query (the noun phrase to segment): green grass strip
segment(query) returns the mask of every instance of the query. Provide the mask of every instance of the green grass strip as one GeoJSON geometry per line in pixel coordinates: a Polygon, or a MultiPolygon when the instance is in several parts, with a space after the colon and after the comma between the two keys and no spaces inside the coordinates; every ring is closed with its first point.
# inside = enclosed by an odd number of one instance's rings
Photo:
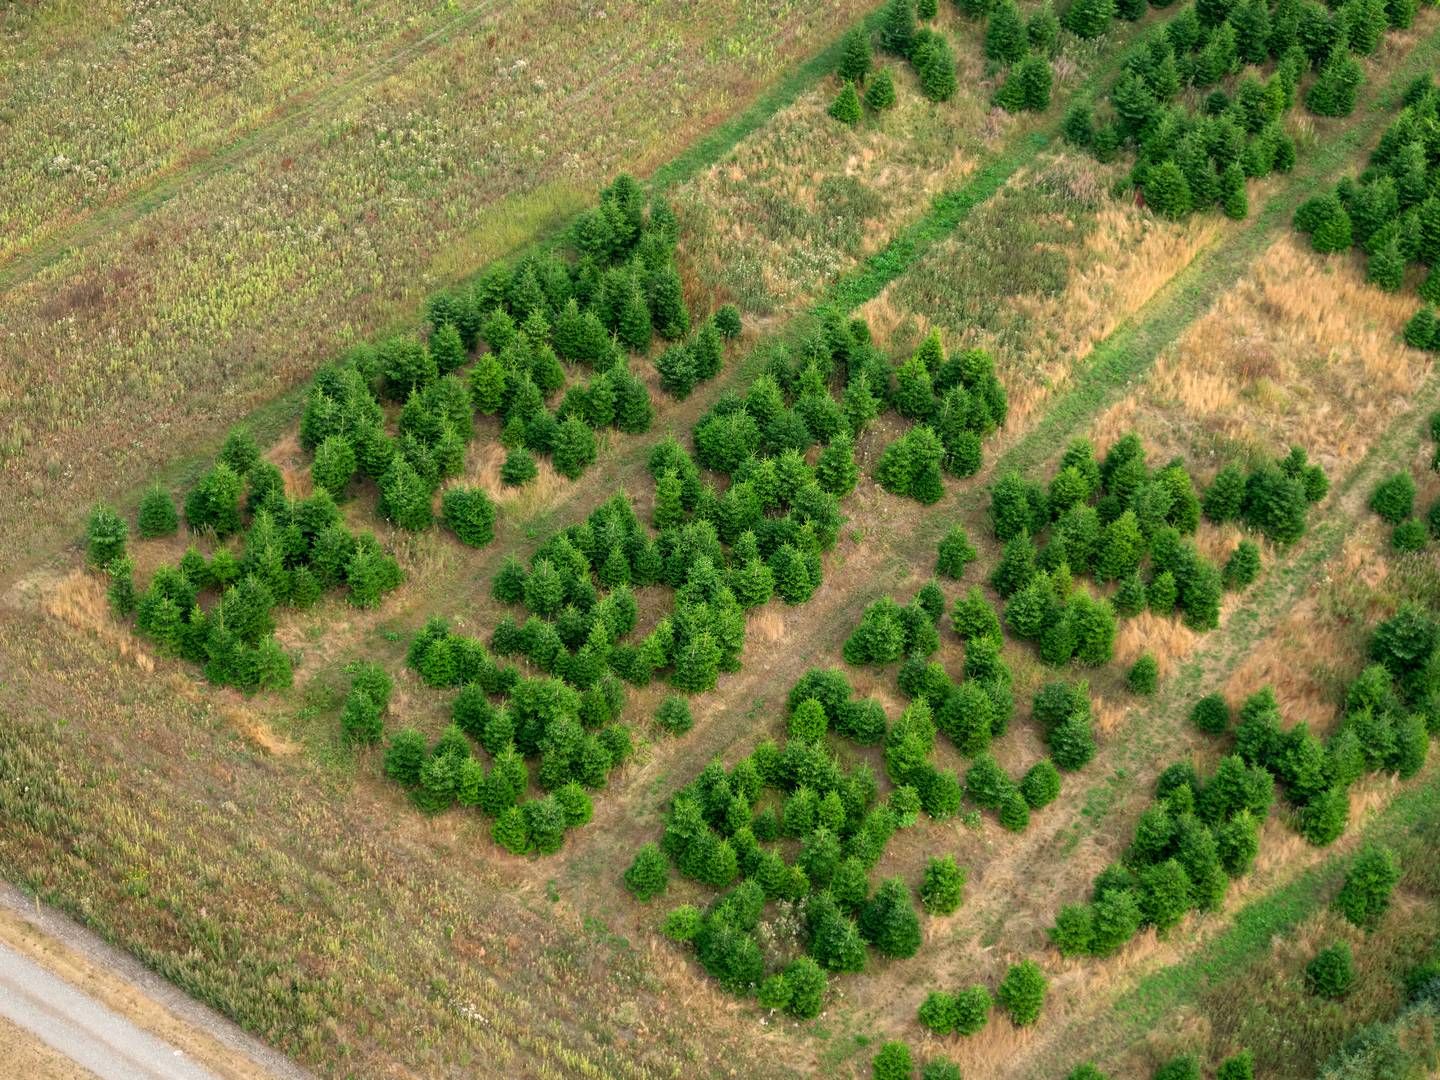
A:
{"type": "MultiPolygon", "coordinates": [[[[1115,1002],[1115,1009],[1131,1032],[1153,1026],[1162,1016],[1214,985],[1234,979],[1247,966],[1270,951],[1274,936],[1291,932],[1323,906],[1352,859],[1350,855],[1337,855],[1240,909],[1229,928],[1206,943],[1197,955],[1147,976],[1115,1002]]],[[[1440,772],[1433,773],[1419,784],[1400,793],[1359,832],[1363,844],[1383,844],[1394,848],[1404,863],[1406,854],[1423,855],[1431,849],[1440,791],[1440,772]]]]}
{"type": "Polygon", "coordinates": [[[998,192],[1019,169],[1034,159],[1052,140],[1048,132],[1035,132],[1024,137],[983,167],[960,188],[943,192],[935,197],[926,215],[897,235],[880,251],[872,255],[856,270],[838,280],[825,295],[822,305],[849,311],[878,296],[886,286],[918,262],[934,245],[948,237],[976,208],[998,192]]]}

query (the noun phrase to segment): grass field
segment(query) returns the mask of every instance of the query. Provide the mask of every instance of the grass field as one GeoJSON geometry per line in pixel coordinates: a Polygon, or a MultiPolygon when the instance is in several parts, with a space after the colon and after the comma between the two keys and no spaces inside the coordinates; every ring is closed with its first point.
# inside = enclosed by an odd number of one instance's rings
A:
{"type": "MultiPolygon", "coordinates": [[[[136,149],[155,182],[117,193],[111,201],[70,207],[63,234],[1,262],[0,464],[16,498],[0,529],[24,559],[42,556],[80,520],[55,500],[57,486],[83,502],[116,489],[139,463],[207,447],[220,431],[304,378],[346,345],[412,319],[423,297],[440,284],[462,277],[563,224],[618,169],[646,173],[742,110],[770,82],[807,77],[800,66],[868,7],[855,0],[823,4],[612,4],[577,22],[565,3],[477,4],[449,30],[406,48],[396,62],[366,36],[394,32],[369,9],[337,4],[331,31],[311,13],[282,11],[251,30],[259,38],[308,31],[334,38],[333,63],[365,41],[366,72],[290,108],[210,133],[209,104],[196,100],[193,118],[155,101],[152,116],[175,123],[167,148],[136,149]],[[191,155],[195,163],[166,176],[167,162],[191,155]]],[[[167,49],[184,50],[187,35],[168,37],[121,19],[116,39],[103,33],[84,48],[123,51],[127,34],[158,35],[167,49]]],[[[83,53],[62,11],[35,31],[55,34],[68,57],[83,53]]],[[[257,91],[268,107],[287,99],[285,72],[257,91]]],[[[63,72],[37,61],[17,70],[17,77],[63,79],[63,72]]],[[[212,34],[198,13],[189,48],[208,49],[212,34]]],[[[9,39],[16,50],[39,49],[39,38],[20,29],[9,39]]],[[[69,109],[58,85],[26,90],[69,109]]],[[[136,59],[133,78],[153,77],[160,61],[136,59]]],[[[36,212],[54,215],[58,205],[46,200],[36,212]]],[[[189,55],[173,64],[197,70],[189,55]]],[[[47,183],[45,199],[63,197],[47,183]]]]}
{"type": "MultiPolygon", "coordinates": [[[[1433,763],[1409,783],[1371,776],[1352,789],[1351,827],[1333,848],[1310,849],[1277,812],[1264,824],[1257,870],[1233,886],[1222,909],[1098,960],[1063,960],[1046,942],[1053,915],[1124,849],[1161,768],[1182,757],[1211,767],[1220,750],[1185,721],[1195,697],[1275,686],[1286,720],[1326,730],[1374,622],[1434,588],[1434,552],[1396,560],[1366,500],[1375,481],[1402,464],[1424,474],[1422,419],[1440,400],[1431,362],[1396,339],[1412,302],[1375,290],[1352,259],[1316,256],[1289,229],[1296,204],[1361,166],[1408,83],[1440,60],[1435,11],[1380,48],[1351,118],[1291,117],[1300,152],[1295,172],[1251,186],[1251,216],[1166,222],[1112,189],[1129,164],[1101,165],[1055,138],[1066,100],[1110,84],[1126,41],[1169,12],[1062,53],[1052,109],[1024,120],[998,112],[975,26],[941,7],[960,62],[960,93],[942,106],[921,101],[911,72],[897,70],[898,108],[849,132],[825,115],[838,84],[806,60],[870,5],[604,4],[580,26],[555,4],[419,8],[392,25],[383,8],[287,4],[239,26],[201,5],[171,28],[104,5],[96,18],[59,3],[0,24],[13,92],[44,107],[1,132],[18,146],[31,121],[68,135],[43,153],[110,163],[110,180],[78,169],[21,193],[0,224],[0,462],[13,496],[0,516],[0,541],[17,554],[0,596],[0,871],[79,916],[195,995],[325,1075],[867,1075],[874,1045],[892,1037],[959,1062],[966,1076],[1055,1077],[1089,1056],[1115,1077],[1145,1077],[1172,1053],[1255,1049],[1263,1077],[1307,1077],[1356,1025],[1393,1016],[1405,957],[1435,948],[1440,885],[1424,865],[1440,783],[1433,763]],[[730,763],[784,728],[784,695],[804,669],[834,663],[866,603],[887,593],[905,600],[932,574],[938,537],[961,521],[981,552],[957,595],[995,562],[986,486],[1010,470],[1045,479],[1070,437],[1106,444],[1133,429],[1157,462],[1179,454],[1204,478],[1223,460],[1303,444],[1328,471],[1332,489],[1292,548],[1265,547],[1261,580],[1225,602],[1220,628],[1203,635],[1151,614],[1123,623],[1115,663],[1090,673],[1100,753],[1023,832],[928,818],[893,841],[873,876],[918,879],[927,856],[951,852],[970,874],[960,912],[925,921],[921,953],[836,980],[821,1018],[800,1024],[730,997],[656,930],[663,907],[637,905],[618,877],[638,846],[658,836],[667,799],[714,757],[730,763]],[[294,689],[250,698],[209,686],[110,618],[101,581],[62,550],[94,495],[131,493],[154,464],[182,477],[232,420],[253,414],[289,478],[303,476],[291,388],[340,346],[411,318],[424,293],[552,232],[617,167],[660,174],[681,218],[687,292],[701,310],[732,300],[745,310],[744,359],[683,402],[664,401],[650,437],[605,436],[599,462],[576,484],[552,474],[504,499],[495,543],[476,553],[441,533],[379,529],[409,580],[374,613],[330,600],[282,619],[278,635],[297,661],[294,689]],[[934,508],[885,494],[870,477],[888,429],[860,440],[861,481],[815,598],[794,609],[774,602],[751,614],[741,669],[693,701],[696,729],[677,739],[645,723],[664,687],[630,693],[639,752],[596,798],[596,818],[548,859],[505,856],[475,813],[423,818],[379,772],[379,751],[350,752],[337,730],[348,660],[377,659],[397,676],[390,723],[440,731],[452,701],[403,668],[407,641],[431,614],[480,635],[500,616],[488,584],[498,564],[625,489],[648,511],[647,452],[663,433],[682,435],[823,300],[867,318],[886,352],[901,356],[936,328],[949,348],[990,348],[1012,408],[977,477],[954,481],[934,508]],[[926,1036],[914,1014],[929,989],[997,979],[1021,957],[1038,957],[1052,981],[1041,1022],[1023,1031],[998,1018],[971,1040],[926,1036]],[[1407,866],[1393,918],[1363,942],[1325,909],[1350,854],[1374,836],[1393,844],[1407,866]],[[1317,1005],[1298,974],[1317,945],[1348,933],[1361,959],[1361,989],[1342,1005],[1317,1005]],[[136,81],[134,105],[66,97],[59,89],[97,63],[136,81]],[[218,26],[236,43],[204,95],[153,74],[164,62],[197,74],[218,26]],[[1145,701],[1124,689],[1124,667],[1144,648],[1161,658],[1161,691],[1145,701]]],[[[1028,646],[1010,641],[1019,715],[996,755],[1013,775],[1046,752],[1025,703],[1049,674],[1028,646]]],[[[893,669],[849,669],[856,688],[899,712],[893,669]]],[[[500,456],[488,421],[466,464],[470,479],[492,484],[500,456]]],[[[189,541],[135,544],[141,579],[189,541]]],[[[1239,532],[1205,525],[1197,543],[1223,554],[1239,532]]],[[[945,631],[938,660],[958,672],[964,648],[945,631]]],[[[346,505],[353,523],[374,524],[369,496],[346,505]]],[[[677,880],[663,906],[709,894],[677,880]]],[[[4,168],[31,177],[41,150],[4,168]]]]}

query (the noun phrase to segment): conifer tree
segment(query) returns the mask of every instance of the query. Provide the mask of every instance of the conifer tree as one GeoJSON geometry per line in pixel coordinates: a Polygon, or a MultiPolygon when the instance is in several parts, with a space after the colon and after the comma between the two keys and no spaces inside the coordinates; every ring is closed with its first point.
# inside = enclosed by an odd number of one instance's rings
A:
{"type": "Polygon", "coordinates": [[[1067,10],[1061,24],[1079,38],[1092,39],[1100,36],[1107,30],[1115,15],[1115,0],[1076,0],[1067,10]]]}
{"type": "Polygon", "coordinates": [[[845,125],[852,127],[859,123],[862,114],[861,105],[853,83],[846,82],[828,110],[828,115],[845,125]]]}
{"type": "Polygon", "coordinates": [[[1354,860],[1334,901],[1334,908],[1351,924],[1366,930],[1373,930],[1389,906],[1391,894],[1400,876],[1399,861],[1389,848],[1371,846],[1365,849],[1354,860]]]}
{"type": "Polygon", "coordinates": [[[123,519],[112,508],[98,503],[91,510],[87,524],[87,560],[92,567],[103,568],[125,555],[125,547],[128,534],[128,527],[123,519]]]}
{"type": "Polygon", "coordinates": [[[614,328],[619,342],[627,349],[633,352],[643,352],[648,348],[653,334],[653,325],[649,308],[646,303],[639,284],[633,274],[626,274],[617,304],[614,328]]]}
{"type": "Polygon", "coordinates": [[[864,97],[865,104],[873,110],[879,112],[893,108],[896,102],[896,92],[893,77],[888,67],[881,67],[867,85],[864,97]]]}
{"type": "Polygon", "coordinates": [[[1398,241],[1394,239],[1381,245],[1371,253],[1367,262],[1366,280],[1386,292],[1397,292],[1403,284],[1406,265],[1406,261],[1399,248],[1398,241]]]}
{"type": "Polygon", "coordinates": [[[731,340],[739,336],[742,330],[742,323],[738,310],[732,305],[727,304],[716,310],[713,319],[714,324],[724,339],[731,340]]]}
{"type": "Polygon", "coordinates": [[[1162,217],[1177,220],[1184,218],[1192,209],[1189,185],[1176,163],[1172,160],[1166,160],[1147,169],[1143,188],[1146,204],[1162,217]]]}
{"type": "Polygon", "coordinates": [[[317,489],[326,491],[337,500],[341,499],[356,470],[357,464],[353,448],[348,440],[338,435],[328,437],[316,449],[311,471],[313,483],[317,489]]]}
{"type": "Polygon", "coordinates": [[[1408,346],[1419,349],[1435,349],[1440,340],[1440,323],[1431,307],[1422,307],[1407,322],[1403,332],[1403,339],[1408,346]]]}
{"type": "Polygon", "coordinates": [[[1052,76],[1048,60],[1036,54],[1028,54],[1013,66],[1006,80],[996,95],[996,103],[1009,112],[1030,111],[1043,111],[1049,107],[1052,76]]]}
{"type": "Polygon", "coordinates": [[[1058,39],[1060,23],[1049,1],[1045,0],[1026,22],[1026,35],[1030,48],[1043,57],[1049,57],[1054,53],[1058,39]]]}
{"type": "Polygon", "coordinates": [[[786,604],[795,605],[808,601],[819,583],[811,578],[810,570],[803,556],[793,545],[786,543],[777,548],[770,558],[768,564],[774,578],[776,592],[786,604]]]}
{"type": "Polygon", "coordinates": [[[695,373],[699,381],[709,380],[719,373],[723,365],[723,338],[712,318],[702,327],[691,347],[695,373]]]}
{"type": "Polygon", "coordinates": [[[503,484],[508,487],[516,487],[523,486],[539,474],[533,455],[525,447],[520,446],[511,450],[502,465],[500,475],[503,484]]]}
{"type": "Polygon", "coordinates": [[[114,613],[121,618],[127,618],[135,612],[138,600],[133,578],[134,564],[128,556],[122,555],[111,560],[104,569],[110,582],[107,589],[107,598],[114,613]]]}
{"type": "Polygon", "coordinates": [[[473,547],[483,547],[493,539],[495,514],[494,504],[482,489],[457,487],[446,490],[442,499],[442,516],[445,523],[465,545],[473,547]]]}
{"type": "Polygon", "coordinates": [[[1048,983],[1042,971],[1034,961],[1026,960],[1010,967],[996,992],[996,1000],[1010,1015],[1012,1022],[1021,1027],[1030,1025],[1038,1019],[1045,997],[1048,983]]]}
{"type": "Polygon", "coordinates": [[[381,493],[378,507],[383,517],[402,528],[413,531],[427,528],[432,522],[430,492],[412,465],[401,454],[396,454],[390,468],[380,482],[381,493]]]}
{"type": "Polygon", "coordinates": [[[648,286],[649,300],[655,331],[668,340],[679,340],[689,332],[690,324],[689,314],[684,302],[683,289],[679,274],[673,263],[667,262],[663,267],[651,274],[648,286]]]}
{"type": "Polygon", "coordinates": [[[178,528],[178,516],[174,501],[167,489],[159,485],[154,485],[146,490],[139,505],[138,518],[138,530],[140,537],[148,539],[175,534],[178,528]]]}
{"type": "Polygon", "coordinates": [[[452,323],[445,323],[434,330],[429,341],[429,349],[440,375],[448,374],[463,365],[467,359],[465,347],[459,329],[452,323]]]}
{"type": "Polygon", "coordinates": [[[938,102],[948,101],[954,95],[957,88],[956,62],[946,38],[938,34],[930,33],[915,49],[912,56],[912,62],[917,72],[922,92],[928,99],[938,102]]]}
{"type": "Polygon", "coordinates": [[[384,770],[387,777],[405,787],[415,787],[420,781],[420,772],[429,751],[423,733],[413,728],[406,728],[393,736],[384,758],[384,770]]]}
{"type": "Polygon", "coordinates": [[[1222,583],[1226,589],[1241,590],[1249,586],[1259,574],[1261,558],[1258,546],[1252,540],[1242,540],[1229,557],[1222,572],[1222,583]]]}
{"type": "Polygon", "coordinates": [[[970,541],[963,525],[956,524],[949,530],[939,543],[936,572],[945,577],[955,580],[962,578],[967,565],[979,556],[970,541]]]}
{"type": "Polygon", "coordinates": [[[863,26],[856,26],[847,33],[843,41],[840,61],[836,72],[842,80],[858,84],[862,84],[869,73],[872,60],[870,38],[863,26]]]}
{"type": "Polygon", "coordinates": [[[627,887],[642,902],[651,900],[664,892],[668,884],[668,861],[655,843],[647,843],[639,849],[631,865],[624,874],[624,880],[627,887]]]}
{"type": "Polygon", "coordinates": [[[997,64],[1008,65],[1017,62],[1027,51],[1027,36],[1019,10],[1013,0],[1000,0],[990,12],[985,35],[984,47],[986,58],[997,64]]]}
{"type": "Polygon", "coordinates": [[[915,14],[913,0],[889,0],[881,19],[880,39],[881,48],[900,56],[908,58],[914,47],[916,34],[915,14]]]}
{"type": "Polygon", "coordinates": [[[863,908],[859,920],[860,935],[880,952],[896,957],[912,957],[919,948],[921,937],[919,923],[912,904],[908,888],[900,878],[891,878],[882,883],[875,895],[863,908]]]}
{"type": "Polygon", "coordinates": [[[698,377],[694,356],[691,348],[681,343],[666,348],[656,360],[656,367],[659,374],[662,388],[673,397],[682,400],[688,396],[696,384],[698,377]]]}
{"type": "Polygon", "coordinates": [[[552,458],[556,471],[570,479],[577,479],[597,457],[597,446],[594,432],[578,418],[572,416],[560,424],[552,452],[552,458]]]}
{"type": "Polygon", "coordinates": [[[859,470],[854,457],[854,443],[848,434],[842,432],[836,434],[822,452],[817,460],[815,468],[816,479],[824,490],[838,498],[843,498],[853,491],[858,481],[859,470]]]}

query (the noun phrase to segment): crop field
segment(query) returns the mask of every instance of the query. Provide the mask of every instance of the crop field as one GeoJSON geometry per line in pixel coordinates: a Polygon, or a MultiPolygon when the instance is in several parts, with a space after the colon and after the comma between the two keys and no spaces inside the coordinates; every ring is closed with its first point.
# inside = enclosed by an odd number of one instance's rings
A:
{"type": "Polygon", "coordinates": [[[10,109],[0,131],[10,204],[0,211],[0,540],[0,874],[78,918],[321,1076],[765,1076],[1409,1080],[1440,1068],[1440,879],[1433,867],[1440,775],[1428,754],[1440,712],[1440,17],[1433,5],[1250,3],[675,3],[352,5],[294,0],[237,16],[229,5],[42,5],[0,17],[10,109]]]}

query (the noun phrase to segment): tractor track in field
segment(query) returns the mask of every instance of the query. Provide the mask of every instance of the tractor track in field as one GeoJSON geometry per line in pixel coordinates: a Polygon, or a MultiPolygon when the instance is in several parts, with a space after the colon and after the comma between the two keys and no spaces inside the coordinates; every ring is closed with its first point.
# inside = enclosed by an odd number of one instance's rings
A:
{"type": "Polygon", "coordinates": [[[317,90],[314,83],[279,103],[251,127],[239,127],[228,142],[186,155],[177,163],[121,194],[118,198],[66,216],[54,230],[0,260],[0,294],[15,288],[97,236],[112,234],[159,209],[184,190],[252,158],[309,119],[345,103],[405,65],[473,27],[494,9],[497,0],[483,0],[417,39],[402,44],[371,66],[317,90]]]}

